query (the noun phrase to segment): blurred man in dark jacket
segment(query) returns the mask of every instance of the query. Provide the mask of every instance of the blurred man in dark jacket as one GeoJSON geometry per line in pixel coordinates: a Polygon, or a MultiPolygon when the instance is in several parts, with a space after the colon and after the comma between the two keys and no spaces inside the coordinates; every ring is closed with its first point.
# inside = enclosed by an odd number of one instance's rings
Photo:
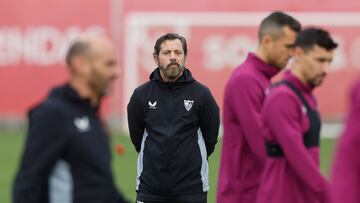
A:
{"type": "Polygon", "coordinates": [[[117,61],[115,51],[109,40],[105,37],[84,35],[75,40],[69,49],[66,58],[66,62],[69,68],[70,78],[67,84],[53,89],[44,101],[29,112],[29,126],[27,138],[19,170],[13,187],[13,203],[20,203],[122,203],[126,202],[114,185],[111,169],[111,156],[109,144],[109,137],[98,114],[99,107],[101,100],[107,93],[111,84],[117,77],[117,61]]]}

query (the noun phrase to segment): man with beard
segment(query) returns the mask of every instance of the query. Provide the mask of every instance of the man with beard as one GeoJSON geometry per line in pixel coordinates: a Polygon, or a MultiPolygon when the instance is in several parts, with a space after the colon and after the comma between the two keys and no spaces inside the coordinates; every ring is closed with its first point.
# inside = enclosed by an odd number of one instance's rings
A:
{"type": "Polygon", "coordinates": [[[259,45],[255,53],[249,53],[247,58],[232,74],[227,84],[224,95],[223,118],[224,130],[220,169],[218,181],[217,203],[245,203],[254,202],[259,187],[261,174],[263,169],[266,155],[263,142],[260,117],[265,93],[270,85],[270,79],[287,65],[289,59],[293,53],[293,49],[297,33],[301,28],[300,23],[290,16],[281,12],[273,12],[262,21],[259,30],[259,45]]]}
{"type": "Polygon", "coordinates": [[[109,136],[98,114],[100,103],[102,99],[107,93],[112,83],[117,77],[117,62],[115,50],[107,38],[98,36],[84,35],[76,39],[67,52],[66,61],[71,76],[67,83],[52,90],[47,98],[29,112],[29,125],[27,138],[19,170],[13,187],[13,203],[123,203],[127,202],[117,190],[114,184],[111,169],[111,156],[109,142],[109,136]]]}
{"type": "Polygon", "coordinates": [[[153,57],[155,62],[158,67],[151,73],[149,81],[135,89],[127,108],[128,112],[128,122],[131,139],[138,153],[137,184],[136,189],[138,202],[167,203],[206,203],[207,193],[209,189],[208,172],[208,158],[214,150],[217,140],[219,125],[219,109],[212,95],[207,87],[201,84],[194,79],[189,69],[185,68],[187,53],[187,46],[185,38],[177,34],[169,33],[160,37],[155,43],[153,57]]]}
{"type": "Polygon", "coordinates": [[[329,203],[329,187],[328,183],[321,174],[319,167],[319,140],[321,121],[317,109],[316,101],[312,93],[313,89],[321,84],[329,69],[330,64],[333,58],[333,52],[337,45],[333,40],[327,31],[316,28],[307,28],[298,34],[295,45],[294,64],[291,70],[285,72],[283,80],[275,86],[265,100],[262,114],[265,144],[267,156],[266,162],[256,203],[329,203]]]}

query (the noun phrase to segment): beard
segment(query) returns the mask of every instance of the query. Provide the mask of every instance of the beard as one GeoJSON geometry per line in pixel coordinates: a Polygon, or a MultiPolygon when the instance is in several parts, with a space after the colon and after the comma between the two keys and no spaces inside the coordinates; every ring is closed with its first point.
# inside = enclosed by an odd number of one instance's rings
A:
{"type": "Polygon", "coordinates": [[[97,96],[99,98],[101,98],[108,95],[110,91],[110,87],[112,82],[112,79],[106,79],[99,74],[95,69],[92,69],[92,72],[91,77],[89,83],[89,85],[92,90],[97,96]]]}
{"type": "Polygon", "coordinates": [[[97,79],[93,78],[89,83],[90,86],[92,90],[97,96],[98,98],[102,98],[104,96],[108,95],[109,89],[107,85],[105,84],[106,83],[97,79]]]}
{"type": "Polygon", "coordinates": [[[281,70],[285,68],[286,68],[287,65],[289,61],[289,59],[288,59],[285,61],[277,61],[274,59],[269,59],[268,62],[268,64],[281,70]]]}
{"type": "Polygon", "coordinates": [[[166,67],[162,66],[159,66],[159,67],[165,78],[162,79],[167,80],[173,81],[179,77],[180,77],[185,67],[176,62],[170,62],[166,67]]]}
{"type": "Polygon", "coordinates": [[[271,51],[273,52],[268,53],[266,59],[268,64],[280,70],[285,69],[287,66],[291,58],[290,56],[286,58],[284,58],[281,56],[278,55],[280,54],[276,52],[276,50],[271,51]]]}
{"type": "Polygon", "coordinates": [[[323,74],[321,75],[320,75],[316,77],[310,81],[308,82],[311,86],[315,87],[320,86],[323,82],[326,75],[327,74],[323,74]]]}

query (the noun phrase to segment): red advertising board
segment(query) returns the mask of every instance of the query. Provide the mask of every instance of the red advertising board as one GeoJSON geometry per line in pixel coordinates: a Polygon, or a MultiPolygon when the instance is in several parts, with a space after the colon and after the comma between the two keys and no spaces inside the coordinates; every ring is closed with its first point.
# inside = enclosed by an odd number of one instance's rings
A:
{"type": "Polygon", "coordinates": [[[322,86],[316,90],[320,110],[324,119],[338,119],[342,117],[346,107],[346,94],[351,83],[357,77],[360,66],[360,25],[360,1],[351,0],[295,1],[276,0],[272,1],[206,0],[193,1],[185,0],[172,3],[164,0],[130,0],[88,1],[82,0],[72,1],[66,0],[60,1],[50,0],[46,1],[36,0],[19,1],[2,0],[0,4],[0,11],[3,15],[0,19],[0,90],[2,94],[0,101],[0,117],[16,117],[23,118],[27,109],[44,97],[49,88],[66,80],[67,71],[63,63],[63,56],[70,40],[82,32],[101,32],[111,36],[120,52],[119,57],[121,62],[122,76],[115,85],[114,91],[109,103],[105,105],[105,113],[125,118],[125,107],[135,87],[148,79],[148,75],[155,67],[152,57],[153,46],[157,37],[166,32],[178,32],[188,39],[189,53],[187,67],[192,71],[195,78],[209,87],[221,107],[223,90],[227,80],[234,68],[243,61],[248,52],[257,49],[257,27],[262,18],[274,10],[284,10],[297,18],[305,25],[317,25],[330,30],[340,44],[330,73],[322,86]]]}
{"type": "Polygon", "coordinates": [[[46,1],[36,0],[19,1],[15,0],[2,0],[0,3],[0,12],[2,17],[0,19],[0,91],[2,94],[0,101],[0,117],[4,118],[8,117],[23,118],[27,109],[32,105],[40,101],[46,94],[50,87],[54,85],[63,83],[66,79],[67,75],[67,71],[63,63],[64,55],[70,40],[82,32],[103,33],[109,32],[109,20],[110,6],[108,1],[95,0],[91,1],[81,0],[74,1],[66,0],[60,1],[50,0],[46,1]]]}
{"type": "MultiPolygon", "coordinates": [[[[134,12],[127,15],[125,26],[126,34],[124,66],[125,80],[124,86],[125,100],[127,100],[135,87],[148,79],[148,75],[154,68],[154,63],[152,59],[152,46],[157,37],[165,32],[179,32],[187,38],[189,46],[188,66],[199,81],[207,85],[212,91],[221,107],[223,91],[227,80],[234,68],[244,60],[248,52],[256,49],[257,43],[257,27],[262,19],[269,13],[267,12],[143,12],[134,12]]],[[[340,44],[327,79],[321,87],[315,91],[319,101],[319,107],[325,119],[338,119],[343,115],[348,88],[357,76],[360,61],[357,57],[360,53],[360,14],[353,12],[306,12],[298,11],[289,13],[298,19],[306,26],[316,25],[328,29],[340,44]]]]}

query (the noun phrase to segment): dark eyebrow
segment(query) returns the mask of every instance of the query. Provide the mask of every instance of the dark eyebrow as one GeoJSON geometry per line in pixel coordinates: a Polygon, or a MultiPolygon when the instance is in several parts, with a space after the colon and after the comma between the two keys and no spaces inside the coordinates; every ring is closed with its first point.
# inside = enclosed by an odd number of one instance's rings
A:
{"type": "Polygon", "coordinates": [[[288,44],[284,46],[288,47],[286,48],[295,48],[295,44],[288,44]]]}
{"type": "Polygon", "coordinates": [[[106,62],[107,67],[108,66],[112,66],[116,64],[117,63],[116,60],[110,60],[106,62]]]}
{"type": "Polygon", "coordinates": [[[332,62],[332,58],[329,58],[319,57],[315,59],[318,61],[321,62],[332,62]]]}

